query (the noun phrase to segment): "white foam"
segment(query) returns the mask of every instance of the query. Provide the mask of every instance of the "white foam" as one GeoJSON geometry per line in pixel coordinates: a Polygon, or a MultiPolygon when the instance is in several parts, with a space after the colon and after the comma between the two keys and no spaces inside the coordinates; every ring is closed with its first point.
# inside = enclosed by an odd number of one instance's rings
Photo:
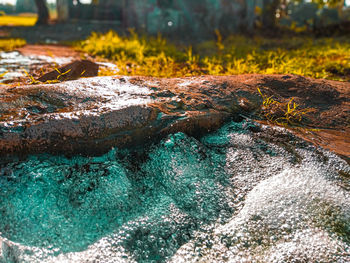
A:
{"type": "Polygon", "coordinates": [[[349,228],[350,220],[350,198],[349,193],[329,180],[321,167],[311,165],[299,168],[287,169],[262,181],[247,194],[244,204],[243,209],[226,224],[215,228],[213,234],[203,239],[210,239],[214,243],[210,249],[204,244],[197,240],[185,245],[176,253],[171,262],[195,262],[199,260],[205,262],[221,262],[225,260],[229,262],[290,262],[291,259],[308,262],[325,262],[331,260],[335,262],[342,262],[346,258],[350,259],[350,248],[348,244],[341,240],[333,230],[339,225],[345,224],[349,228]]]}

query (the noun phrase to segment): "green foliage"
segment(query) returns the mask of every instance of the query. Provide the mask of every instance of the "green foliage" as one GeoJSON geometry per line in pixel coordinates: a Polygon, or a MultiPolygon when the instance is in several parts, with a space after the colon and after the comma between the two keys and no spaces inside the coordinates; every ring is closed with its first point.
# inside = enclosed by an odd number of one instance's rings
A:
{"type": "Polygon", "coordinates": [[[328,38],[318,39],[296,37],[283,39],[249,38],[241,36],[232,36],[223,40],[219,31],[215,32],[218,40],[204,42],[191,47],[176,47],[159,36],[155,38],[138,37],[133,31],[130,37],[122,37],[111,31],[106,34],[93,34],[86,40],[78,43],[78,49],[94,56],[115,61],[120,70],[119,74],[132,75],[144,75],[162,77],[175,77],[207,74],[214,75],[225,75],[250,73],[271,74],[295,74],[317,78],[322,78],[338,80],[350,80],[350,55],[350,39],[332,39],[328,38]]]}
{"type": "Polygon", "coordinates": [[[26,41],[22,39],[0,39],[0,51],[10,51],[14,49],[25,45],[26,43],[26,41]]]}

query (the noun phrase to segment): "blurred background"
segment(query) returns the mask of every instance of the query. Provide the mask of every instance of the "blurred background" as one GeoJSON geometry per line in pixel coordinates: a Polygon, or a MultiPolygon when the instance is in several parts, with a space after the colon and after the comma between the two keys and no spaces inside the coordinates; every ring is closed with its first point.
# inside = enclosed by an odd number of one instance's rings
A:
{"type": "MultiPolygon", "coordinates": [[[[226,75],[252,73],[269,74],[295,74],[305,76],[345,81],[350,81],[350,0],[157,0],[0,0],[0,52],[17,50],[21,53],[34,55],[46,51],[46,55],[62,56],[63,49],[67,56],[75,57],[79,56],[100,62],[111,62],[118,66],[118,74],[169,77],[188,76],[208,74],[213,75],[226,75]],[[62,49],[54,49],[37,45],[57,45],[62,49]],[[36,44],[35,49],[29,45],[36,44]]],[[[4,74],[9,70],[9,63],[3,60],[0,72],[4,74]]],[[[100,71],[99,75],[111,75],[117,72],[100,71]]],[[[28,68],[34,76],[37,71],[28,68]]],[[[3,53],[2,57],[11,56],[3,53]]],[[[14,67],[19,68],[17,61],[14,67]]]]}
{"type": "MultiPolygon", "coordinates": [[[[129,28],[133,28],[137,31],[153,35],[160,33],[164,36],[187,39],[210,38],[217,29],[224,36],[235,33],[253,34],[254,32],[262,30],[266,33],[277,34],[282,30],[291,30],[297,32],[313,32],[318,35],[328,35],[336,33],[350,32],[350,0],[316,0],[312,1],[302,0],[178,0],[49,0],[0,0],[0,26],[26,26],[54,24],[69,24],[72,28],[62,30],[68,35],[59,37],[65,39],[71,39],[84,37],[92,31],[106,31],[113,29],[119,32],[125,31],[129,28]]],[[[45,37],[44,31],[41,37],[34,34],[39,40],[45,37]]],[[[54,27],[49,30],[55,31],[54,27]]]]}

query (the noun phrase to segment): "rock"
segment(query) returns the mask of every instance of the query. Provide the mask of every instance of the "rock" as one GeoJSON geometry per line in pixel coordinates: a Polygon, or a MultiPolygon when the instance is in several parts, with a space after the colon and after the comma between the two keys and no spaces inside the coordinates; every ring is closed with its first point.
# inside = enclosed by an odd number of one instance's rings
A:
{"type": "MultiPolygon", "coordinates": [[[[281,102],[288,102],[292,96],[295,102],[304,107],[312,107],[316,110],[307,118],[307,127],[320,129],[302,135],[311,141],[336,152],[341,141],[340,154],[349,156],[350,142],[345,138],[349,128],[350,89],[349,83],[323,80],[317,80],[291,75],[261,75],[240,75],[238,76],[209,76],[169,79],[160,79],[148,77],[105,77],[85,78],[73,81],[54,84],[13,87],[0,90],[0,156],[11,158],[15,155],[45,152],[71,154],[81,153],[87,155],[104,153],[112,147],[127,147],[152,142],[172,133],[181,131],[191,135],[198,136],[221,127],[226,120],[238,117],[242,114],[257,119],[263,100],[257,91],[258,86],[267,96],[273,96],[281,102]],[[324,129],[331,129],[344,132],[337,135],[337,139],[330,144],[330,134],[328,131],[326,140],[322,139],[324,129]],[[338,136],[345,136],[343,140],[338,136]]],[[[63,67],[63,71],[68,67],[63,67]]]]}
{"type": "Polygon", "coordinates": [[[68,80],[72,80],[77,79],[81,77],[93,77],[98,75],[99,65],[91,61],[87,60],[77,60],[64,66],[60,68],[54,70],[38,78],[38,81],[43,82],[55,80],[63,81],[68,80]]]}
{"type": "MultiPolygon", "coordinates": [[[[146,262],[152,259],[162,262],[222,262],[226,261],[239,262],[288,262],[292,259],[310,262],[349,262],[350,211],[349,188],[350,165],[331,152],[313,146],[284,129],[262,125],[247,119],[240,122],[225,121],[240,114],[256,118],[262,103],[257,87],[282,102],[289,100],[292,95],[300,105],[311,105],[316,109],[308,120],[311,127],[346,128],[349,105],[349,83],[314,80],[292,76],[279,76],[246,75],[225,77],[198,77],[178,79],[161,79],[141,77],[103,77],[87,78],[47,85],[35,85],[0,89],[0,186],[4,190],[0,197],[0,262],[88,262],[139,262],[146,262]],[[34,155],[19,161],[18,155],[43,152],[62,153],[69,156],[42,154],[34,155]],[[164,96],[163,90],[171,92],[172,96],[164,96]],[[215,132],[199,136],[218,127],[215,132]],[[128,149],[117,149],[125,145],[128,149]]],[[[336,151],[340,141],[347,144],[340,136],[338,140],[330,139],[336,151]]],[[[350,155],[348,146],[344,151],[344,155],[350,155]]]]}

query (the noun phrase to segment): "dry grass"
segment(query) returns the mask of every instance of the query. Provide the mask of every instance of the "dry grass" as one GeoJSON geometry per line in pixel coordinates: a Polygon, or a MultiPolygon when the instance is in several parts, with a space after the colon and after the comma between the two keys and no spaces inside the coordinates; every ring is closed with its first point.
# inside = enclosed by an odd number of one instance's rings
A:
{"type": "Polygon", "coordinates": [[[350,80],[350,40],[345,38],[333,39],[329,38],[317,39],[296,37],[283,39],[248,38],[240,36],[232,36],[226,39],[222,39],[220,32],[216,32],[217,37],[216,41],[209,41],[193,46],[175,46],[160,37],[156,38],[142,37],[132,33],[130,37],[122,37],[112,31],[106,34],[93,34],[86,40],[80,42],[77,48],[94,56],[114,61],[118,66],[120,70],[119,74],[132,75],[143,75],[161,77],[174,77],[200,75],[206,74],[213,75],[228,75],[249,73],[272,74],[294,74],[319,78],[339,80],[350,80]]]}
{"type": "Polygon", "coordinates": [[[274,99],[273,96],[266,96],[258,87],[257,89],[263,100],[261,112],[263,117],[270,123],[282,126],[300,126],[302,123],[304,117],[315,110],[312,108],[304,108],[300,107],[300,105],[295,102],[295,98],[291,98],[286,102],[280,102],[274,99]]]}
{"type": "Polygon", "coordinates": [[[37,19],[37,16],[34,14],[25,14],[21,15],[4,15],[0,16],[0,26],[34,26],[37,19]]]}
{"type": "Polygon", "coordinates": [[[12,38],[8,39],[0,39],[0,51],[10,51],[14,49],[25,45],[26,43],[27,42],[23,39],[15,39],[12,38]]]}

